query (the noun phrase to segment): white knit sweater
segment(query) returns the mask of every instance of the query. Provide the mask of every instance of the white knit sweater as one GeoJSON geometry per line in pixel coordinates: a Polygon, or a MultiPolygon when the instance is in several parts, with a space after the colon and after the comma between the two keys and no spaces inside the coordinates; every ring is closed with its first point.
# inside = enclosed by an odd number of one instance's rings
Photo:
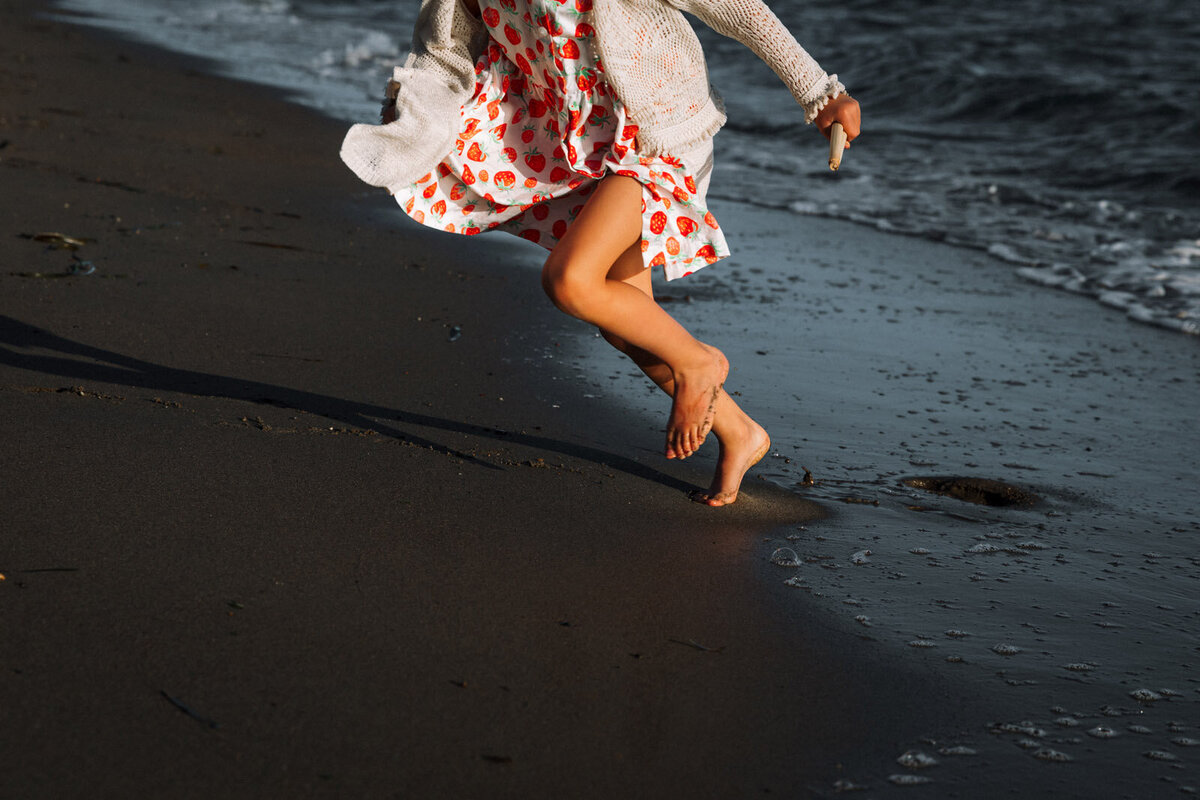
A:
{"type": "MultiPolygon", "coordinates": [[[[827,75],[761,0],[593,0],[594,46],[606,79],[638,128],[639,151],[646,155],[683,152],[714,135],[726,119],[720,99],[710,85],[699,40],[681,12],[691,13],[717,32],[743,42],[781,78],[803,109],[809,123],[830,98],[846,91],[835,75],[827,75]]],[[[472,97],[475,85],[474,64],[488,43],[486,28],[457,0],[423,0],[410,53],[404,65],[395,69],[388,93],[396,93],[397,119],[386,125],[355,125],[347,132],[340,157],[366,183],[395,191],[420,177],[451,151],[459,123],[459,108],[472,97]]]]}

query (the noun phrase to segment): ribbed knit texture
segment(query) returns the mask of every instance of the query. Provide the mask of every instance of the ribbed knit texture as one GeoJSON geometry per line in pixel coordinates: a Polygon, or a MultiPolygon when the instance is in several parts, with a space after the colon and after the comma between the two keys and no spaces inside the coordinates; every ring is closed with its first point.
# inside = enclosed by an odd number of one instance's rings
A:
{"type": "MultiPolygon", "coordinates": [[[[719,97],[710,85],[699,40],[681,12],[691,13],[711,28],[746,45],[780,77],[803,108],[806,123],[812,121],[828,99],[846,91],[835,75],[827,75],[761,0],[594,0],[592,23],[596,31],[595,46],[606,79],[638,128],[639,151],[649,155],[682,152],[713,136],[727,119],[719,97]]],[[[396,120],[388,125],[355,125],[349,130],[340,153],[345,163],[367,184],[389,188],[407,185],[431,168],[452,148],[459,123],[459,108],[472,97],[475,85],[474,64],[487,44],[486,28],[457,0],[423,0],[413,40],[412,55],[393,74],[398,87],[396,120]]]]}
{"type": "Polygon", "coordinates": [[[762,0],[595,0],[593,24],[596,30],[596,47],[606,78],[639,128],[639,147],[647,153],[664,153],[683,149],[715,134],[726,119],[720,99],[711,87],[699,40],[680,11],[690,13],[720,34],[733,38],[748,47],[782,79],[805,112],[805,122],[811,122],[829,97],[846,91],[836,78],[825,73],[762,0]]]}

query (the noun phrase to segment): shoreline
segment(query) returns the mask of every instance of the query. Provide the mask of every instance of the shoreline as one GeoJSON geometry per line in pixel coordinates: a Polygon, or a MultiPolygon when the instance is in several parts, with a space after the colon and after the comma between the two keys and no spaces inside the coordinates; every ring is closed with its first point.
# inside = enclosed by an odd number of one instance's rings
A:
{"type": "MultiPolygon", "coordinates": [[[[0,545],[9,720],[2,743],[25,767],[0,778],[5,793],[153,792],[182,796],[283,791],[358,794],[740,796],[765,790],[825,796],[840,777],[871,785],[873,797],[912,790],[887,784],[903,751],[970,741],[985,753],[929,770],[943,796],[988,797],[990,779],[1030,762],[1012,743],[990,744],[985,722],[1002,720],[1012,697],[881,634],[858,626],[829,603],[861,588],[841,572],[811,600],[766,559],[777,546],[844,560],[867,530],[903,539],[912,518],[839,504],[835,482],[811,490],[832,516],[802,496],[751,478],[741,502],[718,512],[686,502],[682,492],[708,478],[704,467],[655,459],[660,414],[614,403],[626,365],[581,350],[589,335],[545,302],[532,269],[538,251],[514,239],[465,240],[386,220],[390,200],[359,185],[335,158],[343,125],[281,102],[275,91],[203,75],[192,60],[25,15],[38,3],[4,4],[6,121],[0,130],[9,230],[0,253],[15,268],[0,274],[0,399],[11,428],[0,499],[18,531],[0,545]],[[19,236],[48,230],[93,239],[76,252],[96,273],[65,278],[73,254],[19,236]],[[81,65],[89,71],[89,96],[68,102],[81,65]]],[[[872,360],[870,349],[896,331],[945,336],[944,315],[849,305],[855,287],[824,276],[806,298],[796,351],[897,373],[883,385],[921,393],[924,373],[872,360]],[[840,336],[818,323],[839,318],[840,336]]],[[[897,503],[879,483],[891,465],[864,456],[884,411],[845,404],[841,383],[861,380],[849,367],[806,392],[807,435],[799,445],[825,459],[818,480],[866,478],[855,489],[897,503]],[[832,457],[844,442],[864,457],[832,457]]],[[[704,318],[724,347],[719,323],[776,288],[746,267],[679,288],[701,302],[671,307],[704,318]]],[[[1145,771],[1118,779],[1096,766],[1104,751],[1088,757],[1085,779],[1044,763],[994,788],[1144,787],[1145,771]]],[[[874,268],[868,243],[887,240],[857,233],[853,244],[814,245],[816,269],[874,268]]],[[[771,234],[731,211],[738,262],[777,257],[771,234]]],[[[765,403],[773,378],[754,363],[754,336],[743,336],[736,366],[765,403]]],[[[794,487],[796,469],[770,458],[763,472],[794,487]]],[[[958,536],[962,510],[948,501],[935,513],[958,536]]],[[[907,262],[957,252],[920,242],[907,262]]],[[[771,352],[777,374],[798,370],[787,350],[771,352]]],[[[986,305],[989,289],[971,278],[961,291],[986,305]]],[[[816,242],[827,221],[791,221],[816,242]]],[[[938,427],[923,423],[927,452],[938,427]]]]}

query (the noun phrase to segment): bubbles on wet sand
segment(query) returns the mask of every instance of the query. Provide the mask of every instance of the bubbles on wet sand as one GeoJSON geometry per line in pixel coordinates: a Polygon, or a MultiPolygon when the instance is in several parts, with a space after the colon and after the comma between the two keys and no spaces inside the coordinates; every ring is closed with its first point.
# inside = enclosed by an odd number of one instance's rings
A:
{"type": "Polygon", "coordinates": [[[939,762],[931,756],[923,752],[914,750],[909,750],[897,758],[897,763],[909,769],[921,769],[936,766],[939,762]]]}
{"type": "Polygon", "coordinates": [[[1079,726],[1079,721],[1073,717],[1067,716],[1059,717],[1054,720],[1054,724],[1066,728],[1071,728],[1079,726]]]}
{"type": "Polygon", "coordinates": [[[916,555],[928,555],[932,552],[929,549],[921,547],[917,547],[909,550],[910,553],[916,555]]]}
{"type": "Polygon", "coordinates": [[[804,582],[804,578],[798,576],[794,576],[782,581],[786,585],[794,588],[798,588],[802,586],[804,582]]]}
{"type": "Polygon", "coordinates": [[[971,635],[968,632],[956,629],[949,629],[944,632],[944,635],[950,638],[957,639],[965,638],[971,635]]]}
{"type": "Polygon", "coordinates": [[[1003,656],[1010,656],[1018,654],[1022,652],[1021,648],[1011,644],[1004,643],[1000,643],[993,646],[991,650],[996,653],[1003,656]]]}
{"type": "Polygon", "coordinates": [[[850,557],[851,562],[856,565],[862,565],[870,562],[870,556],[872,555],[872,551],[868,549],[864,549],[853,553],[850,557]]]}
{"type": "Polygon", "coordinates": [[[931,648],[938,647],[936,643],[927,639],[917,639],[908,642],[908,647],[919,648],[931,648]]]}
{"type": "Polygon", "coordinates": [[[1015,723],[996,723],[991,726],[991,733],[1003,734],[1007,733],[1014,734],[1021,734],[1037,738],[1041,738],[1045,737],[1046,733],[1044,729],[1038,727],[1030,721],[1023,720],[1015,723]]]}
{"type": "Polygon", "coordinates": [[[797,567],[802,564],[796,552],[790,548],[784,547],[776,550],[771,555],[770,560],[773,564],[786,567],[797,567]]]}
{"type": "Polygon", "coordinates": [[[1153,733],[1152,729],[1142,725],[1127,725],[1127,730],[1132,733],[1146,735],[1153,733]]]}
{"type": "Polygon", "coordinates": [[[1159,750],[1152,750],[1144,753],[1144,756],[1152,760],[1168,762],[1173,762],[1178,760],[1177,756],[1167,751],[1159,750]]]}
{"type": "Polygon", "coordinates": [[[1200,740],[1189,737],[1176,737],[1171,740],[1175,745],[1186,747],[1193,747],[1200,746],[1200,740]]]}
{"type": "Polygon", "coordinates": [[[1102,739],[1115,738],[1118,734],[1113,729],[1106,726],[1097,726],[1086,731],[1091,737],[1102,739]]]}
{"type": "Polygon", "coordinates": [[[871,627],[872,623],[870,618],[866,615],[861,614],[855,616],[854,620],[864,627],[871,627]]]}
{"type": "Polygon", "coordinates": [[[1129,696],[1140,702],[1149,703],[1157,701],[1162,699],[1162,694],[1148,689],[1142,688],[1130,692],[1129,696]]]}
{"type": "Polygon", "coordinates": [[[1061,763],[1069,762],[1073,760],[1071,756],[1063,752],[1049,748],[1043,747],[1033,753],[1034,757],[1045,761],[1061,763]]]}
{"type": "Polygon", "coordinates": [[[928,784],[932,782],[930,778],[922,775],[902,774],[894,774],[889,776],[888,780],[893,784],[899,786],[914,786],[928,784]]]}
{"type": "Polygon", "coordinates": [[[963,745],[949,746],[940,748],[939,753],[945,756],[955,756],[976,755],[977,751],[970,747],[963,745]]]}
{"type": "Polygon", "coordinates": [[[839,779],[833,784],[834,792],[839,793],[865,791],[868,787],[864,785],[855,783],[849,780],[843,779],[839,779]]]}
{"type": "Polygon", "coordinates": [[[1075,672],[1089,672],[1094,669],[1094,665],[1092,664],[1081,662],[1076,663],[1071,663],[1063,665],[1063,669],[1075,672]]]}

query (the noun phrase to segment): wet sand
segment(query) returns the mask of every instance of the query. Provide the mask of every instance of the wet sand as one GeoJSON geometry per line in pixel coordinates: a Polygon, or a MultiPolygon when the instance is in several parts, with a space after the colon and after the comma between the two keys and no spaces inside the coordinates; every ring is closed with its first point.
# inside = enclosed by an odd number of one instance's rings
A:
{"type": "MultiPolygon", "coordinates": [[[[723,346],[733,365],[728,385],[773,435],[775,446],[756,474],[822,503],[830,516],[804,530],[787,530],[761,545],[761,573],[779,600],[825,611],[843,634],[863,637],[860,654],[920,663],[928,681],[978,703],[971,723],[958,732],[936,727],[913,734],[896,753],[917,749],[942,763],[911,773],[931,780],[936,796],[1003,796],[1014,783],[1035,796],[1159,797],[1197,789],[1200,763],[1200,556],[1200,465],[1200,350],[1195,339],[1130,322],[1118,312],[1095,309],[1086,299],[1027,284],[1006,265],[975,252],[811,218],[717,202],[738,260],[701,281],[665,287],[673,312],[700,336],[723,346]],[[795,567],[766,563],[776,549],[795,567]],[[942,755],[942,749],[961,746],[974,755],[942,755]]],[[[624,397],[647,420],[661,408],[619,362],[600,353],[589,366],[612,397],[624,397]]],[[[877,795],[911,790],[882,784],[897,764],[891,759],[858,773],[877,795]]]]}
{"type": "MultiPolygon", "coordinates": [[[[664,412],[620,403],[597,358],[591,335],[553,310],[537,288],[541,251],[509,238],[456,239],[407,225],[378,193],[365,191],[335,158],[344,126],[288,105],[271,92],[206,76],[205,65],[28,16],[35,2],[6,0],[0,7],[0,207],[8,229],[0,240],[0,410],[6,423],[0,474],[3,669],[0,794],[13,797],[141,794],[170,797],[287,795],[521,797],[827,795],[845,778],[888,795],[893,772],[933,776],[939,796],[976,798],[1044,790],[1162,787],[1145,768],[1036,773],[1019,745],[917,771],[894,763],[903,752],[989,738],[988,723],[1009,721],[1013,700],[981,680],[853,621],[819,576],[844,576],[865,526],[891,544],[912,524],[877,488],[890,463],[830,456],[842,446],[864,453],[912,398],[882,390],[922,383],[922,370],[874,361],[880,329],[944,337],[936,311],[867,326],[845,318],[836,336],[812,322],[840,316],[838,286],[816,286],[795,350],[847,369],[804,388],[808,441],[780,441],[765,473],[784,488],[754,478],[737,506],[715,511],[686,502],[685,491],[706,484],[709,462],[669,463],[656,455],[664,412]],[[870,403],[847,404],[855,363],[896,372],[870,403]],[[783,545],[803,559],[836,554],[837,569],[781,568],[768,560],[783,545]],[[800,489],[786,447],[804,447],[818,485],[800,489]],[[27,236],[53,232],[86,241],[73,252],[27,236]],[[881,507],[841,504],[848,494],[881,507]]],[[[688,291],[752,325],[755,298],[733,270],[688,291]]],[[[815,246],[814,262],[852,262],[869,274],[877,258],[848,236],[815,246]]],[[[751,369],[755,337],[745,336],[734,365],[748,390],[812,365],[775,360],[776,377],[751,369]]],[[[956,250],[911,241],[900,283],[956,250]]],[[[780,254],[749,217],[725,222],[767,257],[780,254]]],[[[826,242],[827,222],[790,219],[789,230],[805,241],[826,242]]],[[[928,428],[903,457],[931,460],[941,441],[928,428]]],[[[1158,705],[1195,721],[1195,691],[1158,705]]],[[[1017,317],[995,322],[1015,342],[1030,341],[1017,317]]],[[[934,516],[947,536],[961,535],[952,507],[934,516]]],[[[967,463],[945,456],[916,475],[967,463]]],[[[729,351],[731,337],[698,325],[729,351]]],[[[991,291],[961,276],[972,297],[991,291]]]]}

